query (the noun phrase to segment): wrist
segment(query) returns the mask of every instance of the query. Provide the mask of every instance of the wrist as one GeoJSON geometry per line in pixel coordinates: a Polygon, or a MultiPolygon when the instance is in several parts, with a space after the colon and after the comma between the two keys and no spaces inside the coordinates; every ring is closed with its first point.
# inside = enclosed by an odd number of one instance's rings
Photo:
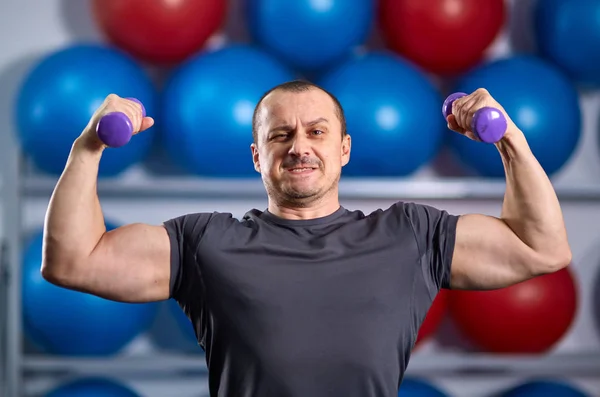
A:
{"type": "Polygon", "coordinates": [[[95,159],[99,161],[101,157],[105,147],[99,140],[95,141],[87,136],[83,135],[75,140],[72,146],[70,157],[75,158],[80,158],[95,159]]]}
{"type": "Polygon", "coordinates": [[[83,134],[74,141],[72,148],[72,152],[81,153],[87,153],[92,154],[101,155],[105,148],[105,146],[100,140],[95,137],[92,137],[88,134],[83,134]]]}
{"type": "Polygon", "coordinates": [[[515,127],[509,127],[502,139],[495,144],[501,155],[504,160],[510,160],[525,155],[530,154],[531,152],[529,145],[522,131],[515,127]]]}

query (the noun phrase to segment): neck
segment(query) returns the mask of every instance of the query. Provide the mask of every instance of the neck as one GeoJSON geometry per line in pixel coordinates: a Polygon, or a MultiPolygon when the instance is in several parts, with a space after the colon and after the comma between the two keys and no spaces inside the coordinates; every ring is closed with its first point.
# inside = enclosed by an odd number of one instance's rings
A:
{"type": "Polygon", "coordinates": [[[308,205],[300,205],[287,202],[279,202],[269,197],[268,211],[274,215],[284,219],[297,220],[304,220],[324,217],[332,214],[340,208],[339,200],[335,196],[335,199],[319,200],[308,205]]]}

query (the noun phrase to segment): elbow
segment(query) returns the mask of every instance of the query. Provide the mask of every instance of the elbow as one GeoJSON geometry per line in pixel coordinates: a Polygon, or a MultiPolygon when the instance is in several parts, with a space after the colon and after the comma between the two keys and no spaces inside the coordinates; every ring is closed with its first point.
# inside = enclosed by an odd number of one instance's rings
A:
{"type": "Polygon", "coordinates": [[[45,235],[42,248],[42,257],[40,270],[41,276],[45,281],[62,288],[79,290],[83,287],[82,283],[86,282],[86,276],[90,255],[81,249],[81,244],[67,244],[63,241],[54,237],[51,233],[45,235]]]}
{"type": "Polygon", "coordinates": [[[43,279],[48,282],[56,285],[60,285],[60,281],[64,276],[64,266],[61,267],[62,260],[59,258],[60,249],[57,247],[55,242],[51,241],[48,235],[45,234],[42,249],[42,256],[40,272],[43,279]]]}
{"type": "Polygon", "coordinates": [[[568,243],[565,242],[560,249],[558,249],[550,256],[553,258],[548,260],[551,271],[554,272],[567,268],[572,262],[572,252],[568,243]]]}
{"type": "Polygon", "coordinates": [[[572,262],[572,254],[571,249],[567,247],[559,258],[555,265],[556,267],[556,271],[561,270],[568,267],[572,262]]]}
{"type": "Polygon", "coordinates": [[[536,275],[541,275],[554,273],[558,271],[562,270],[568,267],[572,262],[572,253],[568,245],[567,247],[559,250],[553,250],[553,252],[547,253],[541,255],[535,270],[536,275]]]}
{"type": "Polygon", "coordinates": [[[40,271],[43,279],[48,282],[55,285],[63,287],[67,285],[66,271],[60,267],[55,265],[54,261],[47,259],[43,259],[40,271]]]}
{"type": "Polygon", "coordinates": [[[75,279],[77,276],[77,269],[74,265],[77,261],[58,255],[53,255],[46,250],[43,256],[40,271],[42,278],[46,281],[57,286],[65,288],[72,288],[75,283],[75,279]]]}

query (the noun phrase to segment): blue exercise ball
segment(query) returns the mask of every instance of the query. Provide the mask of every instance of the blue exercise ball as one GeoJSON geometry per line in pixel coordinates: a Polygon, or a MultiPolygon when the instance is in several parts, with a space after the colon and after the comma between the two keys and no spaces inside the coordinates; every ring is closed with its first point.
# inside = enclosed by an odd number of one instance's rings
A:
{"type": "Polygon", "coordinates": [[[440,390],[434,386],[420,379],[407,378],[403,380],[403,381],[399,389],[398,397],[447,397],[447,395],[440,390]]]}
{"type": "MultiPolygon", "coordinates": [[[[24,248],[22,274],[22,304],[25,334],[34,346],[49,354],[77,356],[105,356],[117,353],[136,337],[150,328],[157,312],[157,303],[134,304],[111,301],[93,295],[58,287],[45,280],[40,273],[42,254],[43,231],[39,231],[29,240],[24,248]]],[[[107,231],[115,227],[107,223],[107,231]]]]}
{"type": "MultiPolygon", "coordinates": [[[[16,121],[19,140],[24,152],[38,169],[49,174],[58,175],[62,173],[74,140],[80,135],[97,109],[108,95],[112,93],[125,97],[135,97],[143,103],[149,116],[154,114],[156,94],[152,83],[143,70],[134,60],[118,50],[96,45],[77,45],[56,51],[43,59],[28,73],[18,93],[16,101],[16,121]]],[[[151,128],[143,133],[135,136],[128,145],[117,149],[106,149],[101,160],[99,173],[100,177],[116,176],[134,164],[144,159],[150,149],[155,129],[151,128]]]]}
{"type": "Polygon", "coordinates": [[[162,114],[162,125],[167,153],[174,162],[193,174],[216,177],[239,177],[258,176],[253,166],[250,146],[252,142],[252,118],[255,106],[265,92],[279,84],[294,79],[293,74],[272,57],[254,47],[243,45],[236,45],[199,55],[181,65],[173,74],[167,83],[164,92],[162,114]]]}
{"type": "MultiPolygon", "coordinates": [[[[533,153],[547,174],[551,175],[560,170],[571,157],[580,140],[582,124],[582,115],[577,91],[565,75],[552,65],[536,57],[523,55],[494,61],[480,66],[464,76],[454,91],[470,93],[479,88],[485,88],[504,108],[509,116],[524,134],[533,153]]],[[[485,177],[497,178],[505,175],[504,167],[498,150],[494,145],[474,141],[455,133],[449,136],[450,147],[465,167],[470,171],[485,177]]]]}
{"type": "Polygon", "coordinates": [[[600,87],[600,0],[578,0],[574,1],[556,0],[536,0],[534,12],[534,23],[536,39],[541,54],[562,68],[572,79],[584,86],[595,88],[600,87]]]}
{"type": "Polygon", "coordinates": [[[262,46],[278,56],[293,68],[304,70],[318,70],[340,60],[358,46],[365,42],[371,30],[374,20],[375,0],[296,0],[292,1],[272,0],[249,0],[247,4],[248,26],[252,38],[262,46]]]}
{"type": "Polygon", "coordinates": [[[402,58],[387,52],[375,52],[351,58],[321,79],[320,85],[338,98],[344,110],[347,121],[347,129],[352,139],[352,146],[350,160],[343,170],[344,175],[353,176],[385,177],[409,175],[432,160],[438,152],[447,129],[445,121],[440,112],[442,101],[440,94],[424,74],[402,58]]]}
{"type": "Polygon", "coordinates": [[[44,396],[47,397],[126,397],[140,397],[140,395],[128,387],[118,382],[108,379],[96,377],[91,377],[89,378],[83,378],[70,381],[57,387],[44,396]]]}
{"type": "Polygon", "coordinates": [[[592,397],[587,394],[565,383],[553,381],[543,381],[534,381],[525,383],[515,387],[501,395],[503,397],[582,397],[592,397]]]}

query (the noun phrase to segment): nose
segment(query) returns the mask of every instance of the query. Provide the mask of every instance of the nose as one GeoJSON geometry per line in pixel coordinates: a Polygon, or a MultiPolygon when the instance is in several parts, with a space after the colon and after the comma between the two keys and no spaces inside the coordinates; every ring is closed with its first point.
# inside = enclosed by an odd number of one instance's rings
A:
{"type": "Polygon", "coordinates": [[[291,146],[289,150],[289,154],[300,157],[310,155],[310,142],[306,134],[302,133],[296,133],[293,138],[291,146]]]}

